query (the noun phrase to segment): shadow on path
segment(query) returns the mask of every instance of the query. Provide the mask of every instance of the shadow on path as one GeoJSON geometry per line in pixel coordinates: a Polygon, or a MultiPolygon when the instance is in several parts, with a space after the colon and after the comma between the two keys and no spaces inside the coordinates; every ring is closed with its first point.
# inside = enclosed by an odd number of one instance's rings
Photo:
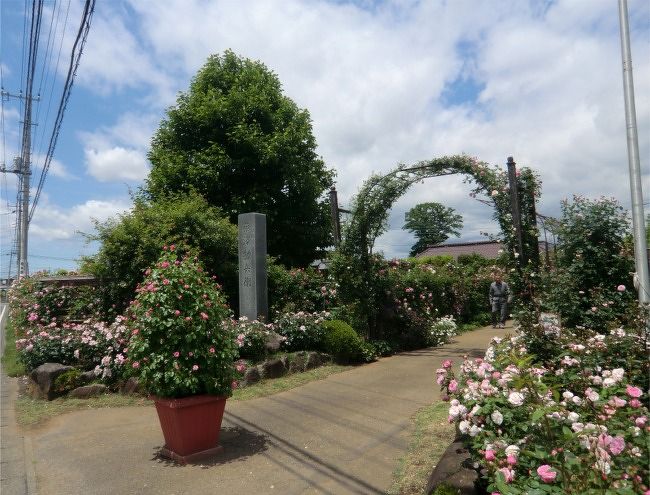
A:
{"type": "MultiPolygon", "coordinates": [[[[219,439],[219,445],[223,446],[223,450],[211,458],[205,459],[200,462],[194,464],[206,469],[210,467],[225,464],[232,462],[243,461],[252,456],[268,450],[267,437],[263,434],[237,426],[233,427],[222,427],[219,439]]],[[[162,446],[156,446],[151,460],[156,460],[167,466],[174,467],[184,467],[169,459],[160,456],[159,452],[162,446]]]]}

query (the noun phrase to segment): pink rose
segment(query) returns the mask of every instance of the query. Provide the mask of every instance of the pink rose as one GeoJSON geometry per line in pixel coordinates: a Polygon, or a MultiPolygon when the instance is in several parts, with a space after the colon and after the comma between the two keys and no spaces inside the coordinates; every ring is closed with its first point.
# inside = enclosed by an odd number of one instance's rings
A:
{"type": "Polygon", "coordinates": [[[619,285],[618,284],[617,291],[620,292],[624,292],[626,289],[625,285],[621,285],[623,284],[619,285]]]}
{"type": "Polygon", "coordinates": [[[543,465],[537,468],[537,473],[540,477],[542,481],[546,483],[550,483],[554,481],[558,473],[552,469],[550,465],[543,465]]]}
{"type": "Polygon", "coordinates": [[[436,381],[436,383],[441,386],[445,379],[445,375],[438,375],[436,381]]]}
{"type": "Polygon", "coordinates": [[[515,456],[513,455],[508,455],[507,458],[507,464],[514,466],[517,462],[517,460],[515,456]]]}
{"type": "Polygon", "coordinates": [[[639,400],[635,398],[636,399],[631,399],[629,402],[630,407],[634,408],[638,408],[641,407],[642,403],[639,400]]]}
{"type": "Polygon", "coordinates": [[[213,347],[212,346],[209,350],[209,352],[214,354],[215,352],[215,348],[213,347]]]}
{"type": "Polygon", "coordinates": [[[175,310],[174,314],[177,316],[179,316],[181,314],[180,310],[175,310]]]}
{"type": "Polygon", "coordinates": [[[237,388],[238,384],[238,382],[236,381],[232,381],[231,386],[231,387],[233,390],[237,388]]]}
{"type": "Polygon", "coordinates": [[[640,398],[642,394],[642,390],[638,387],[627,385],[626,387],[626,391],[628,395],[634,398],[640,398]]]}
{"type": "Polygon", "coordinates": [[[610,452],[614,455],[618,455],[624,450],[625,446],[625,442],[623,438],[618,436],[617,436],[612,438],[609,444],[609,448],[610,452]]]}
{"type": "Polygon", "coordinates": [[[505,482],[508,483],[512,482],[514,479],[514,471],[510,468],[504,467],[497,470],[502,473],[505,479],[505,482]]]}
{"type": "Polygon", "coordinates": [[[209,318],[207,314],[203,312],[201,312],[200,315],[203,320],[207,320],[209,318]]]}
{"type": "Polygon", "coordinates": [[[443,368],[450,368],[452,365],[452,361],[450,360],[445,360],[442,364],[443,368]]]}
{"type": "Polygon", "coordinates": [[[136,369],[140,367],[140,363],[138,361],[134,361],[136,362],[133,362],[132,367],[136,369]]]}
{"type": "Polygon", "coordinates": [[[180,352],[178,351],[177,351],[173,353],[173,355],[176,359],[177,358],[180,356],[180,352]]]}
{"type": "Polygon", "coordinates": [[[454,393],[458,388],[458,382],[455,380],[451,380],[448,386],[448,388],[449,392],[454,393]]]}
{"type": "Polygon", "coordinates": [[[197,371],[199,368],[199,366],[195,364],[192,366],[192,370],[195,371],[197,371]]]}
{"type": "Polygon", "coordinates": [[[643,428],[645,425],[647,421],[647,417],[646,416],[642,416],[635,419],[635,425],[640,428],[643,428]]]}
{"type": "Polygon", "coordinates": [[[486,450],[484,456],[487,461],[494,461],[496,458],[495,451],[493,450],[486,450]]]}

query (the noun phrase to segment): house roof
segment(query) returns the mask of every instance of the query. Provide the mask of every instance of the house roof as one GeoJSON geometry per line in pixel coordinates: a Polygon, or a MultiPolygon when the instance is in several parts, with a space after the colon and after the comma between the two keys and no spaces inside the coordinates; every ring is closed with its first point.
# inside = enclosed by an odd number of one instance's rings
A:
{"type": "Polygon", "coordinates": [[[478,254],[489,259],[494,259],[498,257],[502,248],[502,244],[496,241],[476,241],[472,242],[448,243],[431,246],[415,256],[420,257],[446,255],[450,255],[457,259],[459,255],[470,254],[478,254]]]}

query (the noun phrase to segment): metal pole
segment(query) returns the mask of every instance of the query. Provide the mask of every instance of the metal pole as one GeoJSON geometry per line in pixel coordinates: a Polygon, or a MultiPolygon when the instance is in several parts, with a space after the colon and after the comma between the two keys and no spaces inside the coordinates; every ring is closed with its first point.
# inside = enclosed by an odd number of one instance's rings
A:
{"type": "Polygon", "coordinates": [[[628,158],[631,194],[633,230],[634,234],[635,258],[636,272],[639,283],[638,291],[640,304],[646,304],[650,302],[650,287],[643,203],[636,117],[629,31],[628,18],[627,0],[619,0],[619,12],[621,39],[625,109],[626,119],[628,158]]]}

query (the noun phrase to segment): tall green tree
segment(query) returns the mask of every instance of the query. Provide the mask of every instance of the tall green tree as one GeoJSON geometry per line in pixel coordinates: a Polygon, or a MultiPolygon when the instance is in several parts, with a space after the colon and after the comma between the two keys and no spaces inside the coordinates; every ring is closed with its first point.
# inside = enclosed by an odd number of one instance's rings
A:
{"type": "Polygon", "coordinates": [[[318,255],[319,249],[331,244],[331,227],[328,204],[325,193],[332,184],[333,174],[317,154],[309,113],[284,95],[278,77],[261,62],[239,57],[231,51],[211,56],[193,79],[188,91],[180,94],[175,105],[169,108],[153,139],[149,157],[153,166],[145,190],[155,200],[179,192],[196,191],[212,205],[219,207],[236,224],[238,213],[259,212],[267,215],[268,252],[285,265],[300,266],[310,262],[318,255]]]}
{"type": "Polygon", "coordinates": [[[103,222],[95,222],[95,233],[86,234],[87,240],[101,243],[98,252],[94,255],[82,258],[81,271],[93,274],[101,281],[100,296],[104,312],[108,317],[113,312],[121,314],[135,294],[136,285],[144,279],[144,270],[156,263],[165,244],[175,244],[192,248],[200,257],[207,271],[217,276],[232,304],[237,293],[237,230],[219,209],[211,206],[197,193],[160,199],[157,203],[136,197],[134,208],[129,212],[103,222]]]}
{"type": "Polygon", "coordinates": [[[405,223],[403,228],[414,234],[418,241],[411,247],[410,256],[414,256],[419,253],[425,250],[428,246],[441,243],[448,239],[450,235],[459,236],[463,225],[462,216],[455,213],[455,209],[433,202],[419,204],[407,211],[405,215],[405,223]]]}

